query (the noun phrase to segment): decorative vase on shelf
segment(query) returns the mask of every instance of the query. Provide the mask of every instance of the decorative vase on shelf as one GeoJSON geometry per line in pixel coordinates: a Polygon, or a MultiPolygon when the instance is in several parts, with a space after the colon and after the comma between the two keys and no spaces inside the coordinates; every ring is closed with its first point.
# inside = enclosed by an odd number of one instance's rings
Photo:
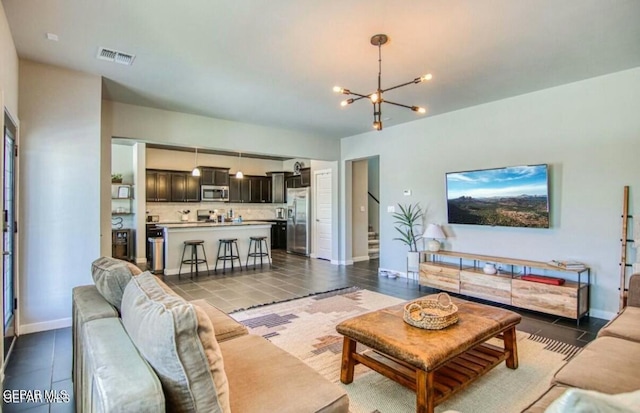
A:
{"type": "Polygon", "coordinates": [[[483,269],[484,274],[488,274],[492,275],[497,273],[497,268],[496,270],[495,264],[491,263],[486,263],[483,269]]]}
{"type": "Polygon", "coordinates": [[[189,216],[188,214],[184,214],[182,215],[181,216],[181,221],[187,221],[189,220],[189,216]]]}

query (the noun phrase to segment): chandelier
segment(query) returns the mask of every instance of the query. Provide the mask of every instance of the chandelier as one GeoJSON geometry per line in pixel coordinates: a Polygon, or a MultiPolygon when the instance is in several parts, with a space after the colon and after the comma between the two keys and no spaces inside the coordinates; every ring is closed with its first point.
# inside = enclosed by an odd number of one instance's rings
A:
{"type": "Polygon", "coordinates": [[[426,113],[426,109],[422,107],[406,105],[384,99],[383,94],[388,91],[400,88],[408,85],[421,83],[432,79],[432,75],[428,74],[414,79],[408,82],[384,89],[381,86],[381,46],[387,43],[389,37],[384,34],[376,34],[370,39],[371,44],[378,47],[379,60],[378,85],[375,91],[366,95],[354,92],[348,89],[337,86],[333,88],[333,92],[355,96],[341,102],[341,106],[345,107],[356,101],[363,99],[369,99],[373,105],[373,128],[377,130],[382,130],[383,125],[381,115],[381,107],[383,102],[393,105],[410,109],[415,112],[422,114],[426,113]]]}

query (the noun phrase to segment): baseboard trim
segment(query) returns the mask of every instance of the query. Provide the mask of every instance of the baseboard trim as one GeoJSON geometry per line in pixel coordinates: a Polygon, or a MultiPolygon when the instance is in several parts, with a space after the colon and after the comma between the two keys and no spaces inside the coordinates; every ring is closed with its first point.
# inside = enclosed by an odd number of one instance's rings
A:
{"type": "Polygon", "coordinates": [[[352,259],[352,262],[356,262],[367,261],[370,259],[368,255],[364,256],[354,257],[352,259]]]}
{"type": "Polygon", "coordinates": [[[338,265],[353,265],[353,260],[330,260],[331,264],[338,265]]]}
{"type": "Polygon", "coordinates": [[[63,328],[70,327],[72,324],[72,317],[43,322],[37,323],[25,324],[21,325],[19,329],[20,335],[33,333],[63,328]]]}

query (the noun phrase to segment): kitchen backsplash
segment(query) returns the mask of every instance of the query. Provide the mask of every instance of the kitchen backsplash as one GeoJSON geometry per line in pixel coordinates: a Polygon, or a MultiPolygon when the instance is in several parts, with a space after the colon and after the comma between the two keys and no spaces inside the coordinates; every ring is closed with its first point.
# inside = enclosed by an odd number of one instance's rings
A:
{"type": "Polygon", "coordinates": [[[276,219],[276,208],[281,207],[286,207],[286,204],[263,204],[223,203],[208,202],[204,203],[147,203],[147,215],[159,215],[159,222],[167,222],[180,221],[182,213],[178,211],[189,210],[189,221],[197,221],[197,209],[213,211],[216,210],[220,213],[228,214],[230,210],[233,210],[234,217],[242,216],[243,220],[251,220],[276,219]]]}

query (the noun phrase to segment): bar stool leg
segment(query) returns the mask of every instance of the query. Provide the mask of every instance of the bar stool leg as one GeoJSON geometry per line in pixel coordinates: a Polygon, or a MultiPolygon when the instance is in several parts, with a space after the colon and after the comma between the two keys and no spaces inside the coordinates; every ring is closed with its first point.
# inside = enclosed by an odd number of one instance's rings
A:
{"type": "Polygon", "coordinates": [[[250,239],[250,243],[249,244],[247,256],[245,264],[245,267],[248,271],[248,263],[250,255],[252,243],[254,241],[250,239]]]}
{"type": "Polygon", "coordinates": [[[183,245],[183,250],[181,258],[181,263],[179,269],[179,281],[181,278],[181,269],[184,262],[184,256],[186,249],[186,244],[183,245]]]}
{"type": "Polygon", "coordinates": [[[205,249],[204,246],[204,244],[201,244],[203,257],[205,261],[204,263],[205,263],[207,270],[207,276],[209,276],[210,270],[208,266],[208,262],[205,249]]]}
{"type": "Polygon", "coordinates": [[[235,244],[236,252],[236,256],[239,263],[239,267],[240,271],[242,271],[241,258],[239,253],[239,249],[238,245],[236,241],[232,242],[235,244]]]}
{"type": "Polygon", "coordinates": [[[191,253],[190,272],[191,270],[190,278],[193,279],[194,271],[194,266],[195,264],[196,274],[197,277],[197,250],[193,244],[191,247],[191,253]]]}
{"type": "Polygon", "coordinates": [[[218,249],[217,252],[215,265],[214,268],[214,273],[218,274],[217,273],[217,268],[218,262],[220,255],[220,249],[222,244],[219,241],[218,245],[218,249]]]}
{"type": "MultiPolygon", "coordinates": [[[[259,241],[260,258],[261,266],[261,270],[263,266],[263,256],[262,241],[263,240],[259,241]]],[[[255,264],[254,267],[255,269],[255,264]]]]}

